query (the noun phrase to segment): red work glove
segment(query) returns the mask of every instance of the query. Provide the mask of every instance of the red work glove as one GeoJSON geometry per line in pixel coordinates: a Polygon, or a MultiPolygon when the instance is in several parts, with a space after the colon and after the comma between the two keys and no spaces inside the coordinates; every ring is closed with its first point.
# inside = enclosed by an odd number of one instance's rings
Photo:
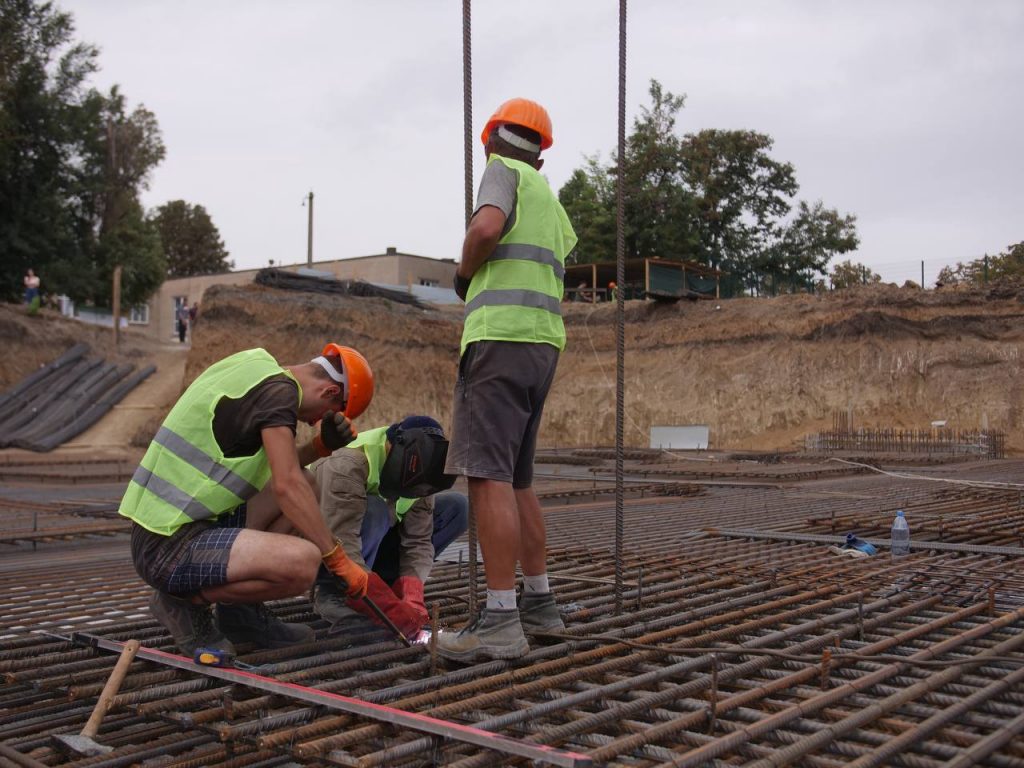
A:
{"type": "Polygon", "coordinates": [[[402,576],[395,580],[392,588],[395,594],[406,603],[420,611],[423,617],[422,622],[425,623],[428,619],[428,612],[425,604],[424,593],[424,584],[420,579],[415,576],[402,576]]]}
{"type": "MultiPolygon", "coordinates": [[[[371,571],[368,575],[368,588],[366,594],[396,626],[406,637],[412,637],[420,630],[426,618],[425,612],[421,615],[417,609],[397,596],[378,574],[371,571]]],[[[358,612],[366,616],[376,623],[381,624],[380,620],[363,600],[350,599],[347,604],[358,612]]]]}
{"type": "Polygon", "coordinates": [[[321,556],[324,564],[332,574],[340,578],[344,583],[348,596],[352,598],[360,598],[366,594],[368,576],[366,572],[346,555],[340,543],[336,540],[333,549],[321,556]]]}

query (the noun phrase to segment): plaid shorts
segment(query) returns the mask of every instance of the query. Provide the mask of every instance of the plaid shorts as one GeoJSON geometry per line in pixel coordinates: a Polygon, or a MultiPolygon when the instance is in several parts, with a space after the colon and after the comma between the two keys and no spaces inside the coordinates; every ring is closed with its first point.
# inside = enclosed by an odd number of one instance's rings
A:
{"type": "Polygon", "coordinates": [[[149,585],[160,591],[177,595],[195,594],[203,588],[224,585],[227,581],[227,568],[231,548],[239,533],[246,526],[246,505],[242,504],[232,512],[214,521],[199,521],[182,526],[170,536],[161,536],[133,523],[131,544],[133,560],[137,572],[149,585]]]}

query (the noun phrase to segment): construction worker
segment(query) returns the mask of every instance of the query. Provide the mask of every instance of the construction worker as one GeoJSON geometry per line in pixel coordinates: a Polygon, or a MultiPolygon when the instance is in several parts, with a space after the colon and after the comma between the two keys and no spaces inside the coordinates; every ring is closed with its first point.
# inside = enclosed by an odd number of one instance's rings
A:
{"type": "Polygon", "coordinates": [[[347,557],[322,520],[311,474],[301,468],[353,440],[351,420],[363,412],[373,396],[373,374],[365,358],[353,349],[332,343],[308,363],[282,366],[264,349],[251,349],[231,355],[208,368],[185,391],[161,425],[126,490],[118,512],[132,520],[132,558],[138,574],[156,590],[149,607],[183,653],[190,656],[203,647],[234,654],[233,642],[276,648],[309,641],[314,633],[307,625],[282,623],[261,602],[305,593],[312,586],[320,563],[347,583],[348,595],[366,594],[366,573],[347,557]],[[294,436],[298,420],[321,424],[312,441],[297,448],[294,436]]]}
{"type": "MultiPolygon", "coordinates": [[[[448,442],[439,423],[428,416],[410,416],[395,424],[361,432],[353,442],[312,466],[320,491],[320,507],[329,528],[351,560],[368,572],[367,595],[407,637],[415,637],[428,619],[423,588],[435,558],[468,527],[468,501],[462,493],[447,492],[456,477],[443,474],[448,442]]],[[[346,597],[331,574],[322,568],[314,590],[314,607],[318,614],[332,624],[331,633],[369,628],[368,622],[381,623],[365,601],[346,597]]]]}
{"type": "Polygon", "coordinates": [[[608,282],[608,291],[609,301],[613,302],[617,301],[617,287],[615,281],[608,282]]]}
{"type": "Polygon", "coordinates": [[[565,259],[578,241],[566,213],[538,170],[542,167],[541,151],[552,146],[551,121],[543,106],[519,97],[501,105],[487,123],[481,136],[488,160],[480,185],[475,211],[465,236],[454,288],[466,303],[459,370],[455,388],[452,440],[446,472],[468,476],[470,504],[477,517],[487,583],[487,603],[478,620],[458,633],[443,633],[437,638],[440,654],[461,662],[484,658],[516,658],[529,652],[526,630],[558,630],[564,627],[548,583],[546,567],[546,534],[539,503],[532,486],[534,452],[542,410],[566,338],[560,311],[565,259]],[[518,559],[524,575],[524,592],[517,606],[514,574],[518,559]]]}

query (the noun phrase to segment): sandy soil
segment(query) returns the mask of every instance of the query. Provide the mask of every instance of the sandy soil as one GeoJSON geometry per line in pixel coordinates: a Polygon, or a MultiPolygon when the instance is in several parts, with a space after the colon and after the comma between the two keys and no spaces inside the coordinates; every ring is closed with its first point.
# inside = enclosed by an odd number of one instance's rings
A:
{"type": "MultiPolygon", "coordinates": [[[[645,446],[652,425],[709,424],[713,447],[764,450],[795,447],[809,433],[830,427],[836,411],[852,413],[856,426],[922,428],[941,418],[954,428],[971,429],[986,425],[1007,432],[1011,451],[1024,451],[1021,355],[1024,344],[1024,305],[1016,286],[983,291],[931,291],[875,286],[833,294],[679,303],[627,302],[625,337],[625,432],[627,446],[645,446]]],[[[161,373],[136,390],[121,407],[76,441],[84,445],[127,444],[152,412],[162,415],[185,385],[214,360],[241,349],[262,345],[284,363],[307,361],[328,339],[353,346],[368,356],[377,377],[377,394],[359,427],[372,428],[414,412],[430,413],[448,425],[461,329],[461,308],[418,309],[378,299],[303,294],[253,286],[210,288],[181,379],[182,350],[133,338],[118,353],[140,363],[157,360],[161,373]]],[[[564,304],[568,341],[546,409],[540,441],[542,446],[613,445],[615,429],[615,306],[564,304]]],[[[34,322],[0,306],[0,341],[13,349],[0,373],[4,387],[94,331],[71,321],[49,317],[34,322]],[[20,331],[27,339],[11,341],[20,331]]]]}

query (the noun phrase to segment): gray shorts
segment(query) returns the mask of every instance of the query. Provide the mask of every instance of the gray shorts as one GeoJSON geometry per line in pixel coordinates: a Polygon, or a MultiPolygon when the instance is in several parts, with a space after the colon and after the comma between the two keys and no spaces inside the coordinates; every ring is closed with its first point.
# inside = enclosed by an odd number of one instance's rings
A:
{"type": "Polygon", "coordinates": [[[156,534],[133,522],[131,544],[133,562],[137,572],[144,581],[159,591],[176,595],[193,595],[205,587],[219,586],[227,582],[227,569],[231,548],[240,531],[246,527],[246,505],[243,504],[232,512],[214,521],[197,521],[182,526],[170,536],[156,534]]]}
{"type": "Polygon", "coordinates": [[[557,368],[559,350],[550,344],[495,341],[480,341],[469,345],[461,358],[455,389],[451,441],[445,471],[450,474],[509,482],[517,489],[532,486],[533,466],[537,435],[545,401],[557,368]]]}

